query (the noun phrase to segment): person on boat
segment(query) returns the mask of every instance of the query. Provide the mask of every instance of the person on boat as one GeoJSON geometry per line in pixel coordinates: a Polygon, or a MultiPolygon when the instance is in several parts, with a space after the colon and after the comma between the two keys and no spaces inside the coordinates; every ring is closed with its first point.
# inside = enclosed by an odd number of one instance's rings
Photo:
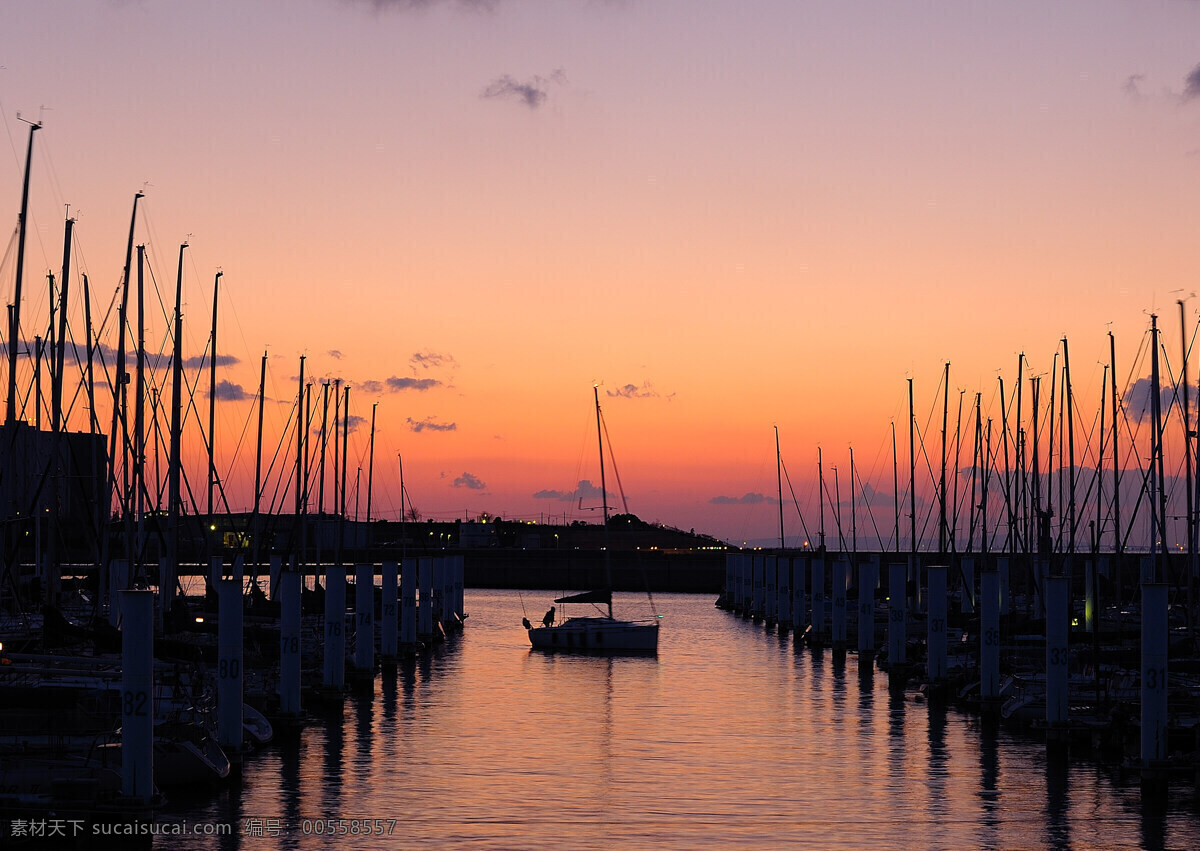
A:
{"type": "Polygon", "coordinates": [[[555,616],[555,607],[552,605],[545,615],[542,622],[545,627],[549,627],[553,624],[555,616]]]}

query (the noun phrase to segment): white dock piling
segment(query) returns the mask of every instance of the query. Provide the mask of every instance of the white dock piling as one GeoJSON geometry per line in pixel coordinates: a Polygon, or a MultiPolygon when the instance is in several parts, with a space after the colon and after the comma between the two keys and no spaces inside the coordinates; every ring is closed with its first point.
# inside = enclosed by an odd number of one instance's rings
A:
{"type": "Polygon", "coordinates": [[[998,700],[1000,687],[999,668],[1000,634],[999,621],[1000,599],[1000,575],[998,570],[989,568],[985,565],[980,577],[981,584],[980,605],[980,654],[981,696],[985,709],[991,711],[997,708],[992,705],[998,700]]]}
{"type": "Polygon", "coordinates": [[[890,666],[903,665],[906,661],[906,614],[907,608],[906,604],[908,563],[891,563],[889,567],[888,661],[890,666]]]}
{"type": "Polygon", "coordinates": [[[326,573],[323,684],[327,689],[340,690],[345,686],[345,622],[346,600],[346,571],[342,565],[330,565],[326,573]]]}
{"type": "Polygon", "coordinates": [[[805,557],[797,557],[792,559],[792,592],[793,596],[792,613],[793,625],[798,634],[803,632],[804,628],[809,621],[806,620],[806,582],[809,560],[805,557]]]}
{"type": "Polygon", "coordinates": [[[269,563],[269,599],[273,601],[279,600],[279,582],[282,571],[282,557],[277,555],[271,555],[269,563]]]}
{"type": "Polygon", "coordinates": [[[290,571],[280,573],[278,589],[280,604],[280,680],[279,684],[280,712],[291,719],[300,715],[301,707],[301,577],[292,564],[290,571]]]}
{"type": "Polygon", "coordinates": [[[752,558],[753,594],[750,615],[757,620],[763,616],[765,609],[765,558],[760,554],[754,554],[752,558]]]}
{"type": "Polygon", "coordinates": [[[386,661],[394,661],[398,654],[398,566],[396,562],[383,562],[381,569],[381,658],[386,661]]]}
{"type": "Polygon", "coordinates": [[[457,617],[460,622],[465,618],[465,597],[464,593],[465,579],[465,558],[461,554],[451,557],[453,588],[453,600],[452,611],[457,617]]]}
{"type": "Polygon", "coordinates": [[[875,590],[877,583],[877,561],[873,558],[869,561],[859,565],[858,626],[858,650],[860,654],[873,654],[875,649],[875,590]]]}
{"type": "Polygon", "coordinates": [[[939,684],[946,678],[947,669],[947,567],[942,565],[930,565],[927,569],[928,594],[927,599],[927,641],[926,652],[927,674],[930,685],[939,684]]]}
{"type": "Polygon", "coordinates": [[[744,617],[751,612],[753,605],[753,556],[742,552],[739,556],[740,562],[740,572],[742,579],[742,590],[741,603],[738,610],[744,617]]]}
{"type": "Polygon", "coordinates": [[[175,598],[176,577],[173,562],[165,556],[161,556],[159,560],[159,592],[157,596],[160,632],[166,633],[169,622],[170,610],[175,598]]]}
{"type": "Polygon", "coordinates": [[[153,592],[144,590],[118,590],[113,597],[114,607],[123,612],[122,625],[121,731],[122,741],[122,795],[149,803],[154,793],[153,768],[153,648],[154,628],[153,619],[154,603],[153,592]]]}
{"type": "Polygon", "coordinates": [[[1049,730],[1065,725],[1068,720],[1069,600],[1069,581],[1067,577],[1047,575],[1044,579],[1046,616],[1046,720],[1049,730]]]}
{"type": "Polygon", "coordinates": [[[122,617],[121,602],[122,598],[119,592],[128,589],[129,583],[129,565],[128,560],[111,560],[108,575],[109,580],[108,597],[110,602],[108,619],[110,624],[115,627],[121,623],[122,617]]]}
{"type": "Polygon", "coordinates": [[[416,601],[418,562],[416,558],[408,558],[403,560],[401,567],[401,580],[400,635],[400,645],[407,650],[414,648],[417,642],[417,608],[416,601]]]}
{"type": "Polygon", "coordinates": [[[355,597],[356,605],[355,628],[355,669],[359,677],[370,677],[373,682],[375,641],[374,596],[374,566],[370,564],[356,564],[356,592],[355,597]]]}
{"type": "Polygon", "coordinates": [[[844,647],[847,639],[846,612],[846,594],[848,563],[845,558],[840,557],[834,561],[832,580],[832,640],[835,647],[844,647]]]}
{"type": "Polygon", "coordinates": [[[1167,658],[1168,643],[1167,614],[1168,585],[1164,583],[1142,583],[1141,677],[1141,766],[1148,769],[1155,762],[1167,757],[1167,708],[1168,665],[1167,658]]]}
{"type": "Polygon", "coordinates": [[[1000,595],[1000,602],[999,615],[1004,616],[1010,614],[1010,566],[1008,558],[998,558],[996,562],[996,568],[999,575],[1000,595]]]}
{"type": "Polygon", "coordinates": [[[242,587],[236,579],[218,581],[216,588],[219,606],[217,672],[218,743],[231,760],[235,760],[242,749],[243,737],[243,612],[242,587]]]}

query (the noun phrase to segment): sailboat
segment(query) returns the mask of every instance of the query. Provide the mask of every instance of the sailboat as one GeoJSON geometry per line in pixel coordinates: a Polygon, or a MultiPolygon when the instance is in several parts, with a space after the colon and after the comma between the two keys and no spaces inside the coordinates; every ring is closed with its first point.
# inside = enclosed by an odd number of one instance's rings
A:
{"type": "Polygon", "coordinates": [[[613,617],[612,596],[611,561],[608,531],[609,520],[604,465],[603,432],[598,394],[598,386],[593,385],[599,445],[601,492],[605,540],[604,560],[605,566],[605,587],[555,599],[553,603],[603,604],[607,606],[607,616],[571,617],[557,623],[554,618],[555,608],[551,608],[541,626],[534,626],[525,621],[532,648],[539,650],[578,652],[597,654],[657,654],[659,623],[658,617],[648,620],[623,620],[613,617]]]}

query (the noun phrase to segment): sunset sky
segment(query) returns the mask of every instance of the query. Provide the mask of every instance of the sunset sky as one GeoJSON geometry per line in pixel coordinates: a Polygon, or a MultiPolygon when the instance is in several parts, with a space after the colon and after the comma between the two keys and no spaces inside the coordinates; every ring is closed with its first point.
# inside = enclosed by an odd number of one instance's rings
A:
{"type": "MultiPolygon", "coordinates": [[[[185,356],[207,352],[214,272],[222,270],[219,351],[238,360],[223,368],[216,445],[236,509],[251,503],[258,359],[268,351],[266,452],[274,454],[294,405],[301,354],[309,377],[351,386],[350,480],[360,465],[365,495],[370,406],[377,402],[374,515],[395,518],[400,510],[397,455],[402,453],[406,488],[423,517],[598,518],[578,504],[579,481],[598,482],[592,385],[597,382],[628,508],[642,517],[740,542],[777,536],[775,434],[810,529],[815,526],[817,447],[848,500],[850,447],[860,476],[884,496],[879,523],[891,523],[892,423],[907,467],[907,381],[914,379],[917,419],[931,454],[940,429],[942,368],[950,361],[951,421],[960,391],[999,418],[997,376],[1014,381],[1019,351],[1047,381],[1064,335],[1085,424],[1093,419],[1113,331],[1122,390],[1150,370],[1143,351],[1150,313],[1157,312],[1177,371],[1180,334],[1177,300],[1200,290],[1200,2],[1153,0],[976,3],[647,0],[269,0],[181,3],[146,0],[10,0],[0,7],[0,109],[8,152],[0,169],[0,205],[16,233],[28,120],[37,120],[21,339],[45,332],[46,271],[60,269],[65,205],[77,219],[72,295],[88,274],[97,325],[119,288],[133,193],[145,191],[137,227],[156,280],[149,348],[165,352],[179,243],[185,240],[185,356]]],[[[196,421],[189,419],[193,490],[204,490],[196,421]]],[[[0,264],[0,286],[12,301],[15,235],[0,264]]],[[[1186,303],[1190,339],[1200,298],[1186,303]]],[[[801,533],[788,497],[789,540],[801,533]]],[[[82,341],[82,307],[69,320],[82,341]]],[[[195,403],[207,412],[206,376],[195,403]]]]}

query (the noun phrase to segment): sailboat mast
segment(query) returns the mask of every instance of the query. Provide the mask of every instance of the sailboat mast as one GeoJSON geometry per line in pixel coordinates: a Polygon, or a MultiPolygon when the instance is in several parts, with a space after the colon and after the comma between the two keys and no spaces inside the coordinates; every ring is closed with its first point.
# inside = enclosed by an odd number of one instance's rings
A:
{"type": "Polygon", "coordinates": [[[939,526],[939,554],[944,554],[948,550],[946,540],[948,523],[946,477],[947,455],[948,405],[949,375],[950,365],[948,361],[945,365],[943,384],[943,417],[941,435],[941,462],[940,469],[939,502],[940,517],[939,526]]]}
{"type": "Polygon", "coordinates": [[[1074,427],[1073,392],[1070,375],[1068,342],[1066,336],[1062,338],[1064,362],[1064,390],[1066,410],[1066,430],[1068,446],[1068,512],[1069,516],[1068,561],[1072,558],[1075,552],[1077,520],[1076,511],[1076,478],[1074,444],[1074,427]]]}
{"type": "Polygon", "coordinates": [[[819,546],[822,553],[825,551],[825,510],[823,468],[822,451],[820,446],[818,446],[818,500],[820,508],[819,536],[820,542],[819,546]]]}
{"type": "Polygon", "coordinates": [[[914,560],[917,552],[916,519],[915,474],[916,461],[915,456],[915,419],[913,397],[913,378],[907,378],[908,386],[909,432],[910,454],[910,481],[909,485],[910,505],[910,547],[914,560]]]}
{"type": "MultiPolygon", "coordinates": [[[[372,513],[373,469],[374,444],[376,420],[376,412],[378,403],[373,403],[372,408],[371,429],[369,445],[368,476],[368,482],[366,506],[366,521],[369,530],[372,513]]],[[[370,534],[368,530],[368,540],[370,534]]]]}
{"type": "Polygon", "coordinates": [[[217,332],[219,282],[223,273],[217,270],[214,280],[209,371],[210,382],[208,432],[208,468],[207,511],[211,522],[214,509],[214,491],[216,476],[214,455],[215,451],[215,412],[216,400],[217,332]]]}
{"type": "Polygon", "coordinates": [[[268,354],[265,350],[261,360],[260,373],[260,380],[258,390],[258,410],[255,463],[255,484],[251,532],[253,544],[253,561],[252,580],[256,580],[258,575],[259,559],[259,523],[260,503],[262,491],[261,477],[262,444],[265,394],[265,380],[268,354]]]}
{"type": "Polygon", "coordinates": [[[780,547],[782,549],[786,548],[784,529],[784,517],[782,493],[782,485],[781,458],[778,426],[774,426],[775,435],[777,462],[777,486],[779,510],[779,525],[780,547]]]}
{"type": "MultiPolygon", "coordinates": [[[[10,428],[14,426],[16,419],[16,401],[17,397],[16,378],[20,328],[20,311],[24,265],[24,252],[27,229],[29,190],[34,133],[41,127],[40,123],[30,123],[25,171],[23,181],[22,199],[19,220],[13,307],[10,316],[8,364],[8,392],[5,422],[10,428]]],[[[9,435],[10,445],[14,445],[14,435],[9,435]]]]}
{"type": "Polygon", "coordinates": [[[180,247],[178,263],[174,318],[174,333],[172,367],[172,390],[170,432],[170,457],[168,469],[168,499],[170,563],[178,570],[180,554],[179,549],[181,504],[180,493],[182,456],[181,451],[181,416],[183,404],[182,387],[182,318],[181,312],[183,263],[184,253],[188,245],[185,241],[180,247]]]}
{"type": "Polygon", "coordinates": [[[599,453],[602,502],[602,512],[604,527],[605,559],[606,582],[608,594],[608,618],[612,618],[612,605],[611,594],[612,590],[611,567],[610,544],[606,487],[603,446],[603,431],[601,421],[601,410],[598,397],[598,385],[593,385],[595,403],[599,453]]]}
{"type": "Polygon", "coordinates": [[[891,422],[891,432],[893,456],[893,491],[894,513],[894,530],[897,553],[900,551],[900,539],[899,535],[900,515],[900,510],[898,484],[898,469],[897,446],[894,418],[891,422]]]}

